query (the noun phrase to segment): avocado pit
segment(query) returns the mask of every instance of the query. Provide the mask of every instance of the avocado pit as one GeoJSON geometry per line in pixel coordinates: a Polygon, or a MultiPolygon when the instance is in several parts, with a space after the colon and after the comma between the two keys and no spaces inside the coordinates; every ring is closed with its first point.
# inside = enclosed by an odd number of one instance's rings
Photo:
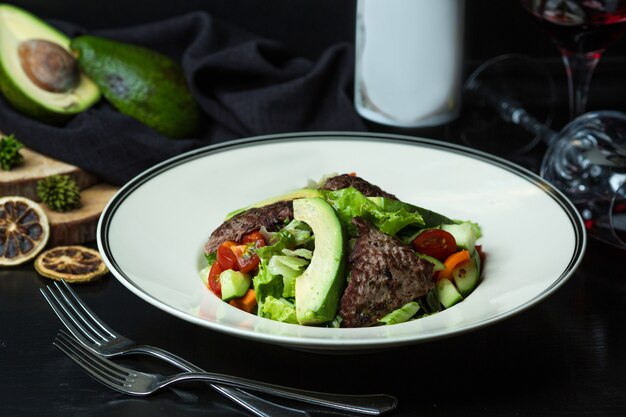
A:
{"type": "Polygon", "coordinates": [[[77,63],[73,56],[66,50],[58,44],[42,39],[30,39],[20,43],[18,47],[18,54],[22,68],[30,80],[37,86],[46,91],[54,93],[64,93],[69,91],[77,86],[80,79],[80,75],[77,63]]]}

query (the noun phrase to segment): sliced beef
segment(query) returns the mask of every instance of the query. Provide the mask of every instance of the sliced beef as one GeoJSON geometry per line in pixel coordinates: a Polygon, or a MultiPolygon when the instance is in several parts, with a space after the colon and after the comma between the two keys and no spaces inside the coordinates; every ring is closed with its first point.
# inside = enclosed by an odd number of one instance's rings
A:
{"type": "Polygon", "coordinates": [[[219,245],[228,240],[239,242],[247,234],[265,227],[269,231],[274,231],[278,230],[284,225],[285,221],[293,219],[293,205],[291,201],[283,201],[257,208],[250,209],[236,215],[215,229],[205,245],[205,253],[212,253],[216,251],[219,245]]]}
{"type": "Polygon", "coordinates": [[[351,277],[340,303],[339,314],[342,318],[342,327],[364,327],[376,324],[378,319],[429,291],[434,287],[432,263],[420,259],[412,249],[397,239],[382,232],[363,218],[356,217],[351,221],[358,228],[358,235],[349,259],[351,267],[351,277]]]}
{"type": "Polygon", "coordinates": [[[382,197],[397,200],[395,196],[384,191],[379,187],[368,182],[360,177],[347,174],[343,174],[328,179],[321,188],[324,190],[337,190],[352,187],[356,189],[364,195],[370,197],[382,197]]]}

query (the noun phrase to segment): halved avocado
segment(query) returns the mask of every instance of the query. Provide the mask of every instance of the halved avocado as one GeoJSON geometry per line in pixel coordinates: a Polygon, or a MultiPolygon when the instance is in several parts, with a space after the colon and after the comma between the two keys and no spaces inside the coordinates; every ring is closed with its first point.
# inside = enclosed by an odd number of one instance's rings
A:
{"type": "Polygon", "coordinates": [[[10,104],[24,114],[45,122],[60,122],[66,120],[71,116],[87,109],[100,99],[100,93],[96,84],[78,70],[77,64],[69,49],[70,39],[60,32],[27,11],[8,4],[0,4],[0,90],[10,104]]]}

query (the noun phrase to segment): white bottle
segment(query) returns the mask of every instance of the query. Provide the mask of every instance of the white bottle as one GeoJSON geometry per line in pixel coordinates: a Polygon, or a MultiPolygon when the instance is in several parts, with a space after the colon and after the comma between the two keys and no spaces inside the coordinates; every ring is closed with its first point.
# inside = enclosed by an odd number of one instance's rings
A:
{"type": "Polygon", "coordinates": [[[372,121],[389,125],[409,127],[435,126],[449,122],[457,117],[460,109],[460,96],[462,81],[462,55],[464,16],[464,0],[357,0],[355,83],[355,106],[360,115],[372,121]]]}

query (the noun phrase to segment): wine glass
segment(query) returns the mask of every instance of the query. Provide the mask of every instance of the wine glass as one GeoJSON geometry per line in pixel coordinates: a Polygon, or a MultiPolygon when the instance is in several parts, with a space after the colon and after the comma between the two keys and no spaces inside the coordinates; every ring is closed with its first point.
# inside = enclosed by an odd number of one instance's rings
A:
{"type": "Polygon", "coordinates": [[[547,117],[533,115],[530,110],[552,109],[552,91],[544,88],[550,85],[549,75],[540,63],[528,57],[515,55],[504,55],[488,61],[472,73],[464,85],[465,95],[465,105],[474,108],[479,101],[484,101],[484,109],[473,122],[471,116],[476,116],[475,112],[468,116],[464,128],[469,128],[470,136],[465,131],[460,134],[465,144],[490,152],[496,149],[517,148],[517,152],[527,152],[538,142],[543,143],[547,149],[537,169],[542,177],[564,193],[578,209],[585,222],[589,235],[617,247],[626,249],[626,114],[615,111],[599,111],[586,113],[574,119],[559,131],[552,130],[544,121],[547,117]],[[517,134],[518,139],[512,142],[509,133],[515,129],[526,132],[526,136],[517,134]],[[500,120],[499,124],[487,122],[495,117],[500,120]],[[474,131],[473,125],[489,127],[474,131]],[[532,83],[538,91],[530,94],[532,83]],[[493,135],[485,131],[498,130],[493,135]],[[529,96],[538,96],[528,102],[529,96]]]}
{"type": "Polygon", "coordinates": [[[578,209],[585,222],[586,227],[590,235],[615,246],[626,248],[626,114],[614,111],[600,111],[586,113],[578,117],[567,125],[557,134],[549,137],[550,146],[543,159],[540,171],[541,176],[565,193],[578,209]]]}
{"type": "Polygon", "coordinates": [[[546,31],[559,49],[565,66],[568,80],[570,119],[580,115],[585,112],[589,87],[592,75],[605,49],[621,37],[626,30],[626,0],[521,0],[522,5],[539,23],[542,29],[546,31]]]}
{"type": "Polygon", "coordinates": [[[546,144],[547,150],[541,162],[540,175],[564,193],[577,208],[583,218],[589,235],[599,240],[620,248],[626,249],[626,114],[614,111],[600,111],[586,113],[574,119],[558,132],[554,131],[542,123],[510,97],[499,97],[487,85],[475,86],[474,93],[487,98],[502,119],[514,126],[519,126],[534,135],[546,144]]]}

